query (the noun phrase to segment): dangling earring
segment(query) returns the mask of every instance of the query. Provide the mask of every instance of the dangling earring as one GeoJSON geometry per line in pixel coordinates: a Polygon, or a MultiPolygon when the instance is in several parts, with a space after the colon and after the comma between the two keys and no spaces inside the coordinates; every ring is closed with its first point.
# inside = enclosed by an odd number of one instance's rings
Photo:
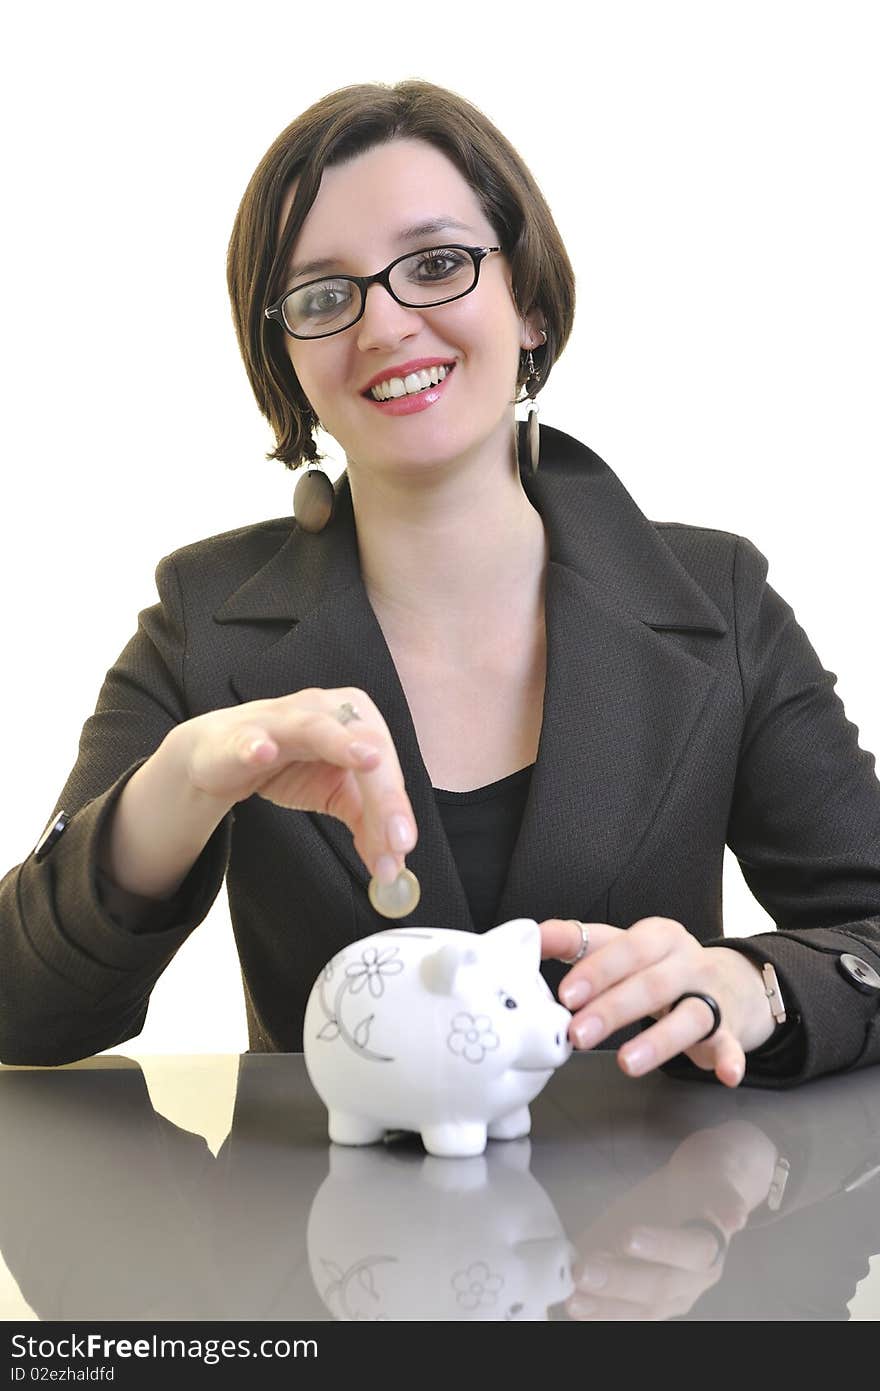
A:
{"type": "Polygon", "coordinates": [[[295,519],[301,528],[310,533],[319,533],[329,523],[334,512],[336,497],[332,481],[322,469],[309,467],[299,480],[294,491],[293,506],[295,519]]]}
{"type": "MultiPolygon", "coordinates": [[[[532,404],[528,416],[527,430],[531,470],[533,475],[538,471],[540,446],[539,437],[538,406],[535,400],[535,388],[530,389],[532,383],[540,381],[541,373],[535,367],[531,348],[528,353],[527,365],[528,373],[526,390],[532,404]]],[[[543,345],[547,343],[547,331],[542,329],[543,339],[543,345]]]]}
{"type": "MultiPolygon", "coordinates": [[[[309,467],[306,472],[298,481],[294,491],[293,502],[294,515],[297,522],[302,529],[310,533],[320,533],[332,518],[336,501],[336,496],[332,481],[324,471],[316,467],[309,467]]],[[[312,411],[315,425],[321,425],[312,411]]]]}

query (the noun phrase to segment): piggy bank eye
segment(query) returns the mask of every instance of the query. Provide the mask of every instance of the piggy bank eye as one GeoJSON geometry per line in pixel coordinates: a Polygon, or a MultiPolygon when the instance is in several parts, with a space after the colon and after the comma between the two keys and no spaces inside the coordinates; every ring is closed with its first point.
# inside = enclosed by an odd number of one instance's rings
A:
{"type": "Polygon", "coordinates": [[[504,1000],[505,1007],[509,1009],[514,1009],[518,1007],[516,1001],[512,997],[506,996],[504,1000]]]}

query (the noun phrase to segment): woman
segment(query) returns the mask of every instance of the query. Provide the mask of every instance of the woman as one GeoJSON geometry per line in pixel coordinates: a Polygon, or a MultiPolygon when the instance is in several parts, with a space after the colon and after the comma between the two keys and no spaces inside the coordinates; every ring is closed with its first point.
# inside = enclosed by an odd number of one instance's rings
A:
{"type": "Polygon", "coordinates": [[[2,1061],[59,1063],[118,1044],[141,1029],[154,980],[215,900],[225,874],[244,983],[251,1050],[300,1050],[305,1000],[318,970],[341,947],[386,925],[366,894],[370,875],[391,884],[407,860],[421,883],[421,902],[407,920],[480,930],[517,915],[540,920],[547,977],[571,1009],[574,1044],[618,1048],[621,1067],[777,1087],[880,1060],[880,783],[816,656],[786,603],[766,584],[767,561],[746,538],[698,527],[648,522],[602,459],[563,432],[515,425],[515,393],[542,387],[572,328],[575,278],[547,205],[515,151],[474,106],[427,82],[343,88],[315,104],[282,133],[259,163],[239,208],[229,248],[228,278],[237,335],[251,384],[287,468],[318,459],[312,431],[319,420],[344,448],[348,468],[337,486],[310,470],[296,489],[297,526],[284,517],[191,544],[158,564],[159,598],[108,675],[67,783],[34,854],[0,884],[4,931],[2,1061]],[[725,942],[720,915],[723,844],[737,852],[749,885],[782,930],[725,942]]]}

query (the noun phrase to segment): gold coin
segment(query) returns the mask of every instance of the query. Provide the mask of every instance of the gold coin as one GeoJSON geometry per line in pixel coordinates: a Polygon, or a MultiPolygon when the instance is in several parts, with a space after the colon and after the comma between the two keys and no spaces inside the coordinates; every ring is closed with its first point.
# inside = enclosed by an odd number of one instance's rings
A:
{"type": "Polygon", "coordinates": [[[376,877],[371,878],[368,889],[368,897],[376,912],[385,917],[392,919],[402,918],[414,910],[420,900],[420,887],[418,879],[412,871],[404,866],[391,884],[381,884],[376,877]]]}

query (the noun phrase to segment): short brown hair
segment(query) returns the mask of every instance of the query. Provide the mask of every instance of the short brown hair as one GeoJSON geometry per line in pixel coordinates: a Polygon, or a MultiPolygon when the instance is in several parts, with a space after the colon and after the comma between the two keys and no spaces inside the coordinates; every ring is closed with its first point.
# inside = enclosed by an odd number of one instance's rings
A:
{"type": "MultiPolygon", "coordinates": [[[[548,341],[532,350],[543,388],[570,335],[574,317],[575,287],[573,270],[547,203],[521,157],[485,115],[460,95],[426,81],[412,79],[393,84],[354,84],[335,90],[308,108],[277,137],[254,170],[237,212],[228,248],[227,279],[237,337],[247,374],[259,407],[276,436],[277,448],[264,457],[281,460],[289,470],[320,458],[313,434],[318,423],[284,349],[282,325],[266,319],[263,310],[281,293],[290,252],[319,189],[324,168],[337,165],[396,137],[418,138],[435,146],[454,163],[477,197],[511,266],[511,283],[518,312],[524,318],[537,309],[543,312],[548,341]],[[277,235],[281,204],[292,179],[301,179],[279,242],[277,235]]],[[[528,379],[524,351],[521,355],[516,392],[528,379]]]]}

